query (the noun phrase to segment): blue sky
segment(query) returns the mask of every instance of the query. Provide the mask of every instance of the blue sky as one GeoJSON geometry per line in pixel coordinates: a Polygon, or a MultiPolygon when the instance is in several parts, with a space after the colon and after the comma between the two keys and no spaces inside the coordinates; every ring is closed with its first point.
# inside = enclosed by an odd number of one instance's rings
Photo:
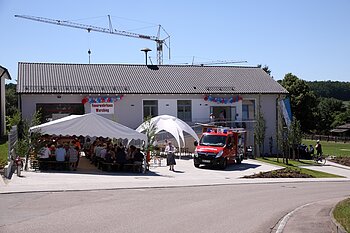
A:
{"type": "Polygon", "coordinates": [[[350,65],[350,0],[344,0],[218,0],[214,1],[198,0],[159,1],[155,0],[142,1],[74,0],[0,0],[0,17],[1,41],[0,64],[8,69],[15,83],[17,76],[17,62],[88,63],[88,49],[92,50],[91,63],[109,63],[144,64],[145,60],[141,48],[148,47],[153,50],[150,54],[152,62],[156,64],[156,42],[95,32],[88,33],[83,30],[37,22],[13,17],[16,14],[38,16],[55,19],[68,20],[78,23],[95,25],[108,28],[108,13],[112,18],[112,24],[115,29],[150,35],[157,35],[157,24],[161,24],[171,36],[171,60],[168,60],[168,53],[164,51],[164,64],[192,64],[193,58],[196,63],[220,60],[249,61],[240,65],[256,66],[257,64],[268,65],[275,79],[283,79],[284,75],[290,72],[307,81],[321,80],[350,81],[349,69],[350,65]]]}

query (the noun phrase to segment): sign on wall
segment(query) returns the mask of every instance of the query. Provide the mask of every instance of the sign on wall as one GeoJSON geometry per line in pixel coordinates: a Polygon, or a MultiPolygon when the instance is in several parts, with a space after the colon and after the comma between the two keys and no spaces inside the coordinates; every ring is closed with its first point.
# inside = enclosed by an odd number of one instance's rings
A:
{"type": "Polygon", "coordinates": [[[91,113],[102,114],[114,114],[114,103],[92,103],[91,106],[91,113]]]}

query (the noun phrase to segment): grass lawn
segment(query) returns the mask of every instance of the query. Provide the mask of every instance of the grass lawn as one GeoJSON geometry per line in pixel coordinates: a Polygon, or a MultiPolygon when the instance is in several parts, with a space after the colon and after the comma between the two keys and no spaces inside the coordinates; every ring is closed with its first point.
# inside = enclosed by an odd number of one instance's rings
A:
{"type": "Polygon", "coordinates": [[[8,151],[8,147],[7,140],[3,139],[0,138],[0,167],[2,167],[7,164],[8,151]]]}
{"type": "Polygon", "coordinates": [[[336,220],[344,227],[347,232],[350,232],[350,199],[346,199],[346,200],[339,202],[336,206],[333,212],[333,215],[336,220]]]}
{"type": "MultiPolygon", "coordinates": [[[[350,143],[338,142],[332,142],[322,141],[320,142],[322,146],[323,154],[329,156],[343,156],[350,157],[350,143]]],[[[316,145],[316,140],[303,140],[302,143],[308,146],[311,145],[316,145]]]]}
{"type": "Polygon", "coordinates": [[[297,167],[300,166],[315,165],[314,161],[312,160],[299,160],[301,161],[288,160],[289,164],[287,165],[283,163],[281,158],[279,158],[279,162],[278,163],[276,158],[257,158],[258,161],[266,162],[272,164],[277,165],[283,167],[289,168],[293,170],[300,171],[301,173],[310,175],[314,177],[315,178],[339,178],[342,177],[337,175],[321,172],[297,167]]]}

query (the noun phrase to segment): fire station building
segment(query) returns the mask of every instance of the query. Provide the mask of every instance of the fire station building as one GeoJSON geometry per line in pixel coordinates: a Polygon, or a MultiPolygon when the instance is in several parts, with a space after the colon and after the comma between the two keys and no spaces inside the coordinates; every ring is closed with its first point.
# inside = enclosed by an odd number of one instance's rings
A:
{"type": "Polygon", "coordinates": [[[269,146],[269,138],[272,138],[273,152],[277,153],[277,133],[281,119],[279,103],[289,92],[259,67],[224,66],[145,65],[119,64],[68,64],[46,63],[22,63],[18,64],[18,78],[17,91],[19,95],[19,105],[24,118],[30,120],[35,111],[40,109],[43,116],[43,122],[48,121],[72,114],[81,114],[94,112],[131,128],[137,128],[143,121],[144,117],[161,115],[165,114],[177,117],[192,125],[196,123],[206,123],[210,121],[209,117],[212,112],[216,119],[224,119],[226,126],[237,126],[246,128],[248,133],[247,145],[254,145],[254,139],[253,135],[257,112],[261,111],[265,120],[266,130],[264,148],[267,153],[269,146]]]}

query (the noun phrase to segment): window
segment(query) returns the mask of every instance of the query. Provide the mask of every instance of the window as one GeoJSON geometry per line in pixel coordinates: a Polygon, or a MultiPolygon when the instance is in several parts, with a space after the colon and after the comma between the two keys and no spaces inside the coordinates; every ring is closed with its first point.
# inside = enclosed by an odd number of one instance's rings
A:
{"type": "Polygon", "coordinates": [[[255,100],[243,100],[242,107],[242,120],[251,120],[255,118],[255,100]]]}
{"type": "Polygon", "coordinates": [[[39,103],[37,104],[36,105],[36,111],[40,110],[41,111],[41,115],[42,117],[41,122],[46,122],[60,118],[64,116],[67,116],[72,114],[79,115],[83,115],[84,113],[84,105],[80,103],[54,103],[56,104],[50,103],[39,103]]]}
{"type": "Polygon", "coordinates": [[[249,118],[249,106],[244,104],[243,106],[242,104],[242,120],[248,120],[249,118]]]}
{"type": "Polygon", "coordinates": [[[144,100],[143,103],[143,112],[144,118],[149,116],[153,117],[158,116],[158,101],[156,100],[144,100]]]}
{"type": "Polygon", "coordinates": [[[191,100],[178,100],[177,103],[177,117],[182,120],[186,122],[190,122],[192,121],[191,106],[191,100]]]}

